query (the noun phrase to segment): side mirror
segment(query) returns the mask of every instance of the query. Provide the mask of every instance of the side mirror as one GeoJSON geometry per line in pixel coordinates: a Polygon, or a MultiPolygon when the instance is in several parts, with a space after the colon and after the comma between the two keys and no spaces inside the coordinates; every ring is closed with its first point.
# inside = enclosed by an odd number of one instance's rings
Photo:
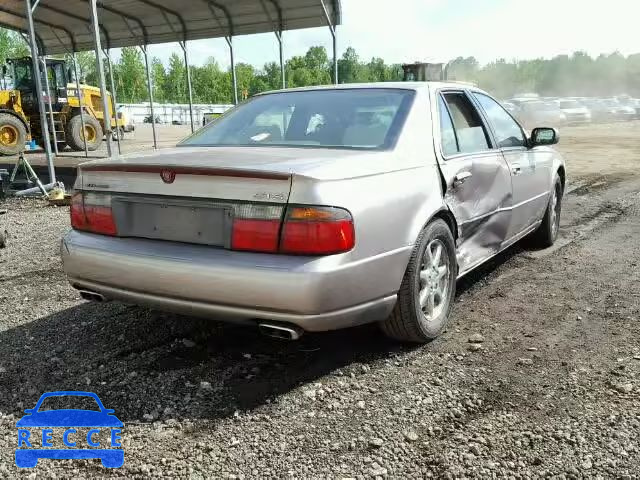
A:
{"type": "Polygon", "coordinates": [[[530,143],[531,147],[557,144],[559,141],[559,133],[556,128],[544,127],[533,128],[530,139],[530,143]]]}

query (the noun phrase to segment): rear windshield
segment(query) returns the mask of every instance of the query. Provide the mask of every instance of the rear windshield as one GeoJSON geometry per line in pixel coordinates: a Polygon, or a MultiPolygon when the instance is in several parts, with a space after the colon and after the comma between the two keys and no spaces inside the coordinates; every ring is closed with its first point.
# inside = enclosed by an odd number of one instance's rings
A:
{"type": "Polygon", "coordinates": [[[181,142],[181,146],[301,146],[332,148],[381,149],[389,148],[394,145],[415,94],[412,90],[378,88],[374,89],[349,89],[296,91],[275,93],[257,96],[204,127],[181,142]]]}

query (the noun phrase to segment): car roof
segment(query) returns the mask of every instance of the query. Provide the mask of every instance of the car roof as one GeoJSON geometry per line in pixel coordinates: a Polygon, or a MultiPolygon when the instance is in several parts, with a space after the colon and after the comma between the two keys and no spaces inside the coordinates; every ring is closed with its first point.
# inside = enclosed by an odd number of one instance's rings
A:
{"type": "Polygon", "coordinates": [[[301,91],[333,90],[356,89],[397,89],[412,90],[416,91],[421,90],[426,90],[430,88],[463,88],[480,91],[481,90],[468,83],[458,82],[445,82],[423,81],[399,82],[380,82],[358,83],[350,83],[334,85],[324,85],[300,87],[274,90],[263,92],[256,96],[277,93],[283,93],[301,91]]]}

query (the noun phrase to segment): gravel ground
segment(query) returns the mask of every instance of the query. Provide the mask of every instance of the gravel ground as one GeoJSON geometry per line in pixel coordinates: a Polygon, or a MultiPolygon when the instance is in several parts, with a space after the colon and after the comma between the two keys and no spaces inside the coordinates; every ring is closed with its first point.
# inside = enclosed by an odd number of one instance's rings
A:
{"type": "Polygon", "coordinates": [[[51,207],[38,200],[4,202],[9,212],[0,219],[10,234],[8,247],[0,251],[0,477],[91,477],[95,476],[223,478],[292,477],[373,478],[431,477],[442,478],[640,478],[640,241],[640,179],[594,178],[566,197],[560,240],[555,248],[535,252],[518,245],[461,281],[450,328],[440,339],[420,348],[391,344],[372,326],[305,337],[290,344],[262,337],[256,331],[114,303],[85,303],[65,282],[58,255],[58,239],[68,228],[68,209],[51,207]],[[106,471],[98,461],[42,461],[34,471],[15,468],[16,421],[46,390],[93,390],[123,422],[124,467],[106,471]]]}

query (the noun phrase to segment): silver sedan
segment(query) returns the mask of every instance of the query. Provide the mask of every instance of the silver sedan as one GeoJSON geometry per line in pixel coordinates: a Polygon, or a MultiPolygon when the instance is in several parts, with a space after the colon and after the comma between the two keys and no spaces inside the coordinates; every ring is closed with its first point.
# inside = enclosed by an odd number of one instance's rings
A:
{"type": "Polygon", "coordinates": [[[386,334],[401,341],[424,342],[436,337],[446,327],[455,294],[456,280],[527,235],[542,248],[556,240],[566,175],[564,162],[551,145],[559,140],[555,128],[534,128],[530,135],[491,97],[477,88],[459,84],[422,82],[352,85],[286,90],[258,95],[196,132],[172,149],[84,163],[79,168],[71,210],[72,230],[62,239],[62,258],[69,281],[87,300],[116,300],[178,312],[256,325],[269,335],[294,339],[306,331],[323,331],[378,321],[386,334]]]}

